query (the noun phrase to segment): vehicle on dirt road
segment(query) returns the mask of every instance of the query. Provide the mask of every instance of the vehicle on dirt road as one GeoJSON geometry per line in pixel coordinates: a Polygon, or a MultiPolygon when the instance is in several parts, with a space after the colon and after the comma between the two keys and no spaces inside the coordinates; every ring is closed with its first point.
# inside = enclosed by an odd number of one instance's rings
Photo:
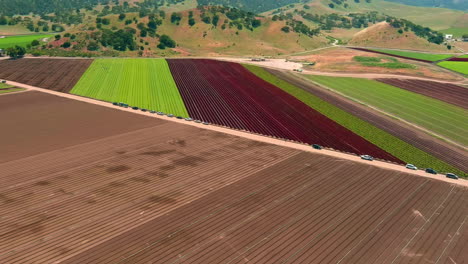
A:
{"type": "Polygon", "coordinates": [[[312,146],[314,149],[321,150],[323,147],[317,144],[313,144],[312,146]]]}
{"type": "Polygon", "coordinates": [[[411,164],[407,164],[405,167],[408,169],[414,170],[418,170],[418,169],[415,165],[411,164]]]}
{"type": "Polygon", "coordinates": [[[435,170],[431,168],[428,168],[424,171],[427,173],[433,174],[437,174],[439,173],[435,170]]]}
{"type": "Polygon", "coordinates": [[[368,155],[361,155],[361,157],[360,155],[361,159],[371,161],[375,160],[374,159],[372,156],[368,155]]]}
{"type": "Polygon", "coordinates": [[[134,110],[138,110],[139,108],[135,106],[131,108],[134,110]]]}
{"type": "Polygon", "coordinates": [[[458,176],[452,173],[447,173],[446,176],[448,178],[457,180],[460,178],[458,176]]]}

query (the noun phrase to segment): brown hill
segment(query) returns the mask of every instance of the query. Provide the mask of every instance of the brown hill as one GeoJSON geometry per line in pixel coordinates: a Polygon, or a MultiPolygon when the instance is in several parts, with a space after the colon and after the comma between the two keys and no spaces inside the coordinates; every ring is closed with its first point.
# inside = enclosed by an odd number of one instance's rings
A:
{"type": "Polygon", "coordinates": [[[425,39],[417,36],[412,32],[407,32],[399,33],[397,29],[394,28],[386,22],[382,22],[376,24],[357,33],[349,42],[350,45],[358,46],[371,47],[392,48],[409,49],[431,51],[448,52],[447,46],[434,44],[429,42],[425,39]]]}

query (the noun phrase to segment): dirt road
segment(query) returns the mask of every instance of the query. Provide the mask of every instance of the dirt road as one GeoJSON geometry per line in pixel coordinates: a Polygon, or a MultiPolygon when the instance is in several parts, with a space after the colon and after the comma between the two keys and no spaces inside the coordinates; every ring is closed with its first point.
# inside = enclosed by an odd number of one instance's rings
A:
{"type": "Polygon", "coordinates": [[[266,143],[278,145],[309,152],[317,153],[355,162],[360,163],[364,163],[386,169],[413,174],[423,177],[435,179],[468,187],[468,180],[455,180],[449,179],[442,175],[430,175],[422,171],[415,171],[409,170],[402,166],[390,163],[378,161],[369,162],[363,160],[357,156],[342,153],[329,150],[316,150],[307,145],[302,145],[281,140],[244,132],[238,131],[231,129],[209,125],[209,126],[192,122],[170,118],[166,116],[160,116],[148,113],[148,112],[135,111],[131,109],[122,108],[111,104],[110,103],[73,95],[40,88],[15,82],[8,81],[9,84],[27,89],[51,94],[80,101],[103,106],[123,111],[131,112],[135,114],[150,116],[154,118],[158,118],[174,122],[182,123],[186,125],[194,126],[220,132],[266,143]]]}

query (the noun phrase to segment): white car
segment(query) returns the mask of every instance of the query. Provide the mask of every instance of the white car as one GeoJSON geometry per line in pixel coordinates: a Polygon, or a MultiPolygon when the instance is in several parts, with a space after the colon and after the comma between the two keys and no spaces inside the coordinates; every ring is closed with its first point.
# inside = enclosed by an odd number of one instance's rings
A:
{"type": "Polygon", "coordinates": [[[418,169],[415,165],[411,164],[407,164],[405,167],[408,169],[414,170],[418,170],[418,169]]]}

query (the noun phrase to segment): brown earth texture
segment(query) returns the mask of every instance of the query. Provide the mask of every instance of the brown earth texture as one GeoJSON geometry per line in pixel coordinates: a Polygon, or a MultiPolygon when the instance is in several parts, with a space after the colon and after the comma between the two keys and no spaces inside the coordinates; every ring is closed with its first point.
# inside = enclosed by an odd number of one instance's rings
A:
{"type": "Polygon", "coordinates": [[[30,91],[0,97],[0,120],[14,119],[22,131],[21,137],[16,136],[18,129],[0,129],[0,146],[18,144],[17,150],[10,147],[0,158],[0,263],[281,263],[463,263],[468,257],[465,246],[468,239],[468,189],[462,186],[351,161],[261,142],[185,125],[58,97],[30,91]],[[92,130],[97,136],[87,135],[92,130]]]}

